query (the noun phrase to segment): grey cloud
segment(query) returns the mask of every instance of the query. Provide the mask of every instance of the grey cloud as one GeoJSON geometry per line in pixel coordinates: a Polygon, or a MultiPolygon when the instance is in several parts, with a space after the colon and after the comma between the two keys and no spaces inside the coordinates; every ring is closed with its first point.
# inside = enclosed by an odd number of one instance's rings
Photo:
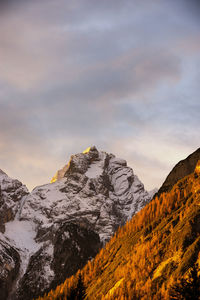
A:
{"type": "Polygon", "coordinates": [[[1,0],[0,2],[0,6],[1,10],[4,9],[9,9],[11,6],[15,1],[13,0],[1,0]]]}
{"type": "MultiPolygon", "coordinates": [[[[147,0],[143,1],[97,0],[56,1],[52,0],[18,1],[8,2],[1,11],[0,28],[0,161],[6,167],[5,161],[8,160],[9,170],[15,165],[16,174],[20,173],[19,162],[23,165],[24,172],[31,168],[29,179],[32,186],[38,169],[46,175],[60,167],[70,153],[81,151],[90,144],[96,144],[102,149],[118,153],[118,149],[111,146],[113,141],[125,136],[127,145],[132,139],[145,135],[150,129],[157,134],[157,148],[163,136],[171,135],[171,140],[180,139],[181,143],[186,144],[189,134],[184,135],[187,122],[191,133],[199,124],[197,95],[199,94],[197,64],[199,57],[198,35],[199,21],[193,19],[183,2],[147,0]],[[191,85],[191,73],[196,73],[196,78],[191,85]],[[195,45],[187,48],[188,44],[195,45]],[[58,159],[59,166],[55,165],[58,159]]],[[[151,170],[161,170],[160,159],[152,161],[133,150],[129,157],[134,156],[140,163],[143,159],[151,170]]],[[[196,134],[192,134],[195,140],[192,144],[191,148],[197,144],[196,134]]],[[[45,180],[40,175],[40,180],[45,180]]]]}
{"type": "MultiPolygon", "coordinates": [[[[146,47],[145,43],[148,43],[148,49],[153,42],[154,47],[159,34],[161,48],[158,44],[157,48],[162,51],[163,41],[167,41],[175,30],[171,30],[170,34],[165,35],[168,25],[164,27],[164,22],[160,21],[154,22],[155,16],[152,12],[146,17],[146,13],[142,20],[143,26],[138,27],[142,19],[137,17],[137,11],[141,5],[134,7],[133,2],[127,1],[125,6],[121,1],[117,1],[118,5],[114,2],[94,1],[93,6],[90,1],[76,2],[72,5],[63,1],[59,4],[55,4],[55,1],[45,1],[41,4],[34,2],[24,5],[22,10],[18,10],[11,18],[10,32],[7,32],[6,38],[2,39],[5,35],[4,25],[1,34],[1,47],[6,47],[3,53],[7,53],[1,59],[5,61],[5,67],[7,79],[16,80],[16,84],[25,84],[38,83],[52,75],[65,75],[65,69],[69,69],[72,73],[74,68],[83,69],[91,64],[106,62],[122,55],[128,50],[139,46],[142,40],[141,48],[146,47]],[[83,18],[87,23],[90,18],[98,19],[101,29],[105,20],[111,21],[114,17],[112,29],[102,31],[96,30],[92,23],[85,32],[81,32],[81,26],[72,30],[71,25],[84,22],[83,18]],[[60,22],[60,18],[67,24],[65,32],[63,22],[57,29],[56,24],[60,22]],[[30,6],[38,10],[30,9],[26,12],[25,8],[30,6]],[[57,13],[63,12],[63,18],[57,13]],[[23,35],[23,37],[19,35],[20,31],[23,35]],[[54,15],[49,14],[53,11],[54,15]],[[79,16],[75,18],[76,13],[79,16]],[[20,72],[17,70],[21,67],[20,72]],[[24,19],[26,23],[24,27],[24,19]],[[15,48],[15,52],[11,51],[15,48]]],[[[159,12],[155,15],[159,17],[159,12]]],[[[146,11],[142,5],[144,11],[146,11]]]]}

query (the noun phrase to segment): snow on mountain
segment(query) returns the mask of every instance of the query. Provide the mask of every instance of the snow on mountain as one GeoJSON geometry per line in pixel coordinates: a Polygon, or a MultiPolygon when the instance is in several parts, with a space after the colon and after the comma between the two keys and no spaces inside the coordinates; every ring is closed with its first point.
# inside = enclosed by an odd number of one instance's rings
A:
{"type": "Polygon", "coordinates": [[[69,163],[57,172],[50,183],[36,187],[29,195],[26,188],[18,181],[9,178],[4,172],[0,171],[0,200],[1,204],[0,211],[5,217],[2,223],[5,241],[10,244],[20,257],[21,261],[19,270],[9,299],[30,299],[52,288],[74,273],[90,259],[95,256],[102,244],[109,240],[118,227],[122,225],[150,201],[151,197],[141,182],[124,160],[102,151],[98,151],[95,147],[89,147],[85,152],[71,156],[69,163]]]}
{"type": "Polygon", "coordinates": [[[63,174],[61,178],[52,183],[37,187],[26,198],[26,200],[21,210],[20,217],[21,220],[33,220],[40,229],[46,230],[55,223],[69,220],[79,224],[82,223],[89,228],[91,228],[97,232],[103,242],[108,240],[115,231],[117,227],[121,225],[129,218],[143,207],[150,199],[148,192],[145,190],[143,185],[130,167],[128,167],[126,161],[115,157],[114,155],[99,151],[93,146],[88,152],[75,155],[72,156],[68,165],[64,167],[66,173],[58,172],[63,174]]]}

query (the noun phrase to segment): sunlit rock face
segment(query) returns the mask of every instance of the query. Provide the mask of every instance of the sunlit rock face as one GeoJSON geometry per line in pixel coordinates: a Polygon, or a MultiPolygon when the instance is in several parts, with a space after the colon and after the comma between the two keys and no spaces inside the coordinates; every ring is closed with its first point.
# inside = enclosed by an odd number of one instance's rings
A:
{"type": "Polygon", "coordinates": [[[64,177],[66,173],[70,173],[71,168],[73,173],[74,172],[73,167],[74,166],[76,165],[77,169],[84,172],[84,162],[86,158],[86,155],[83,155],[90,153],[90,157],[95,150],[98,150],[94,147],[89,147],[81,153],[76,155],[72,155],[70,160],[67,165],[65,165],[62,169],[58,170],[51,180],[51,184],[52,183],[64,177]],[[78,157],[78,161],[76,163],[76,157],[78,157]]]}
{"type": "Polygon", "coordinates": [[[12,209],[12,215],[5,224],[4,238],[8,244],[15,248],[21,259],[19,271],[15,273],[15,281],[9,295],[8,300],[28,300],[44,293],[61,282],[74,273],[90,259],[95,256],[103,244],[110,239],[118,227],[122,225],[152,199],[138,178],[127,164],[125,160],[117,158],[112,154],[97,150],[96,147],[90,147],[82,153],[72,155],[67,165],[57,172],[51,183],[37,187],[29,194],[22,184],[16,181],[14,190],[7,182],[4,176],[1,194],[5,200],[5,193],[10,192],[9,197],[6,198],[6,205],[12,209]]]}

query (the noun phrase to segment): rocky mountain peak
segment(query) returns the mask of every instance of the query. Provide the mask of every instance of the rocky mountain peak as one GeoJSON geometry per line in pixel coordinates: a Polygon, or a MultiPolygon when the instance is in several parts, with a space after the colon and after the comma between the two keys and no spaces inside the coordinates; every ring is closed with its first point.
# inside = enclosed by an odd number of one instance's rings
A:
{"type": "Polygon", "coordinates": [[[170,191],[175,184],[181,179],[188,175],[193,173],[199,160],[200,160],[200,148],[198,148],[198,149],[183,160],[182,160],[176,165],[175,166],[169,174],[161,187],[158,192],[158,195],[162,193],[162,192],[166,192],[170,191]]]}
{"type": "Polygon", "coordinates": [[[91,146],[93,147],[89,147],[81,153],[75,154],[76,155],[71,155],[69,162],[62,168],[56,172],[56,173],[51,180],[51,184],[52,183],[56,181],[59,180],[64,177],[68,176],[70,174],[77,173],[84,174],[87,170],[88,169],[90,164],[95,160],[101,159],[100,158],[100,154],[95,146],[91,146]]]}
{"type": "MultiPolygon", "coordinates": [[[[72,274],[94,256],[102,245],[111,238],[115,231],[150,201],[151,197],[125,160],[103,151],[98,151],[95,146],[87,148],[83,153],[72,155],[67,165],[57,172],[50,183],[37,187],[30,193],[20,198],[12,216],[5,225],[5,236],[12,246],[17,249],[22,261],[15,287],[12,292],[14,299],[30,299],[50,289],[72,274]],[[64,260],[59,258],[64,256],[64,260]]],[[[15,191],[9,195],[15,195],[22,184],[15,181],[15,191]]],[[[7,197],[7,203],[9,203],[9,197],[7,197]]]]}
{"type": "Polygon", "coordinates": [[[48,227],[56,221],[71,220],[76,223],[85,224],[86,227],[95,229],[99,234],[102,241],[108,240],[115,231],[117,227],[123,224],[129,218],[143,207],[151,198],[140,181],[131,168],[127,166],[127,162],[103,151],[100,151],[94,146],[89,148],[83,153],[79,153],[71,156],[70,160],[53,178],[52,183],[35,188],[32,192],[26,199],[21,211],[20,218],[23,219],[33,220],[40,226],[48,227]]]}
{"type": "Polygon", "coordinates": [[[64,177],[66,177],[70,174],[78,173],[83,174],[85,173],[91,164],[95,161],[99,161],[102,159],[101,154],[96,148],[95,146],[87,148],[84,152],[78,154],[72,155],[68,164],[68,169],[67,167],[65,174],[64,172],[64,177]]]}

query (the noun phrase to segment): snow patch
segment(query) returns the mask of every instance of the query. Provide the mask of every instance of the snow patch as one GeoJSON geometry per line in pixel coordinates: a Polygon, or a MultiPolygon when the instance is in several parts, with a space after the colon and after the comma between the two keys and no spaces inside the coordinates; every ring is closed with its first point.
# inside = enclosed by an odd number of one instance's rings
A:
{"type": "Polygon", "coordinates": [[[5,224],[5,228],[6,228],[5,232],[5,236],[11,240],[12,241],[14,241],[14,245],[20,250],[28,251],[28,252],[32,253],[36,252],[39,248],[39,244],[35,242],[34,238],[35,238],[36,233],[34,225],[29,221],[20,221],[16,219],[13,221],[11,221],[5,224]]]}
{"type": "Polygon", "coordinates": [[[100,174],[101,176],[103,172],[102,161],[98,162],[95,162],[91,164],[85,174],[88,178],[95,178],[100,176],[100,174]]]}
{"type": "Polygon", "coordinates": [[[11,295],[13,291],[17,289],[20,280],[26,272],[30,258],[32,254],[39,250],[40,246],[38,243],[36,243],[34,239],[36,234],[35,227],[32,222],[28,221],[19,221],[17,218],[5,224],[5,231],[4,236],[9,240],[11,245],[14,245],[19,252],[21,261],[19,273],[19,275],[12,289],[11,293],[11,295]]]}

